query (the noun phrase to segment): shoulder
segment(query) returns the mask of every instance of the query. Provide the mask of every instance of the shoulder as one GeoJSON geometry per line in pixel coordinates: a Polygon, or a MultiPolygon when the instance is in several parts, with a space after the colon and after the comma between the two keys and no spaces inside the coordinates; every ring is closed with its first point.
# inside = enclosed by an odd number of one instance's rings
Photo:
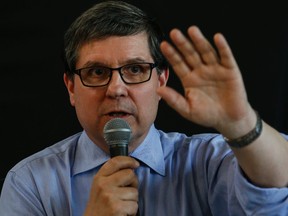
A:
{"type": "Polygon", "coordinates": [[[170,155],[173,151],[173,156],[178,155],[182,157],[186,155],[186,157],[191,157],[196,158],[194,157],[210,159],[215,158],[223,158],[228,154],[232,154],[232,151],[225,141],[222,135],[217,133],[202,133],[189,136],[183,133],[175,132],[167,132],[159,131],[160,138],[162,145],[163,151],[170,155]]]}
{"type": "Polygon", "coordinates": [[[162,142],[168,145],[171,144],[181,148],[184,147],[188,147],[192,145],[195,146],[206,146],[208,145],[225,146],[227,145],[221,134],[215,133],[203,133],[190,135],[190,136],[184,133],[176,132],[164,132],[160,130],[158,130],[160,136],[161,142],[162,142]]]}
{"type": "Polygon", "coordinates": [[[18,162],[10,171],[11,172],[17,172],[17,170],[20,170],[25,167],[35,168],[38,167],[43,166],[43,164],[49,164],[49,160],[53,160],[55,165],[55,161],[57,161],[61,162],[61,161],[73,158],[74,153],[77,145],[77,142],[82,132],[79,132],[56,143],[31,155],[18,162]]]}

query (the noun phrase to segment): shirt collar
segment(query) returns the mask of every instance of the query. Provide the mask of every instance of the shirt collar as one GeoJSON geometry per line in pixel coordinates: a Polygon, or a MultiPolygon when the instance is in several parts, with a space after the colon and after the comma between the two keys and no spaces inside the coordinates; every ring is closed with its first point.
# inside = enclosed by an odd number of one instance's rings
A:
{"type": "Polygon", "coordinates": [[[141,145],[137,147],[134,151],[130,153],[130,156],[134,157],[148,166],[156,172],[162,175],[165,175],[165,167],[163,151],[161,144],[160,137],[158,132],[155,128],[154,125],[152,125],[147,136],[141,144],[141,145]]]}
{"type": "MultiPolygon", "coordinates": [[[[106,162],[106,161],[110,159],[110,155],[106,153],[100,148],[90,140],[85,131],[83,131],[78,141],[76,149],[74,165],[72,169],[72,175],[75,175],[79,173],[84,172],[99,166],[106,162]]],[[[137,159],[148,166],[156,172],[162,175],[165,175],[165,166],[163,152],[159,135],[158,131],[155,128],[153,124],[150,129],[148,134],[145,139],[134,151],[130,153],[130,157],[131,156],[137,159]]]]}
{"type": "Polygon", "coordinates": [[[74,164],[72,170],[72,175],[75,175],[92,169],[101,165],[111,158],[110,157],[110,156],[99,147],[95,144],[92,141],[88,136],[85,131],[83,131],[78,140],[75,156],[74,164]]]}

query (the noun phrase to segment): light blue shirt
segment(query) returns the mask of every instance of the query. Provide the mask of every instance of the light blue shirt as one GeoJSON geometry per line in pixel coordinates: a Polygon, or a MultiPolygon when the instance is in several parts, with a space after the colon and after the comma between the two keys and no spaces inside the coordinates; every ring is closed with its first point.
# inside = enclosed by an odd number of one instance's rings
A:
{"type": "MultiPolygon", "coordinates": [[[[243,175],[232,152],[224,141],[222,136],[217,134],[200,134],[189,137],[180,133],[166,133],[156,129],[153,124],[148,135],[144,141],[135,151],[129,155],[141,161],[141,166],[136,171],[139,181],[139,203],[140,215],[151,216],[228,216],[265,215],[269,216],[278,215],[288,216],[288,188],[260,188],[250,183],[243,175]]],[[[0,216],[66,216],[70,215],[79,216],[83,213],[89,196],[92,179],[100,168],[110,157],[99,148],[90,140],[85,132],[80,132],[41,151],[21,161],[9,171],[4,183],[0,200],[0,216]]]]}

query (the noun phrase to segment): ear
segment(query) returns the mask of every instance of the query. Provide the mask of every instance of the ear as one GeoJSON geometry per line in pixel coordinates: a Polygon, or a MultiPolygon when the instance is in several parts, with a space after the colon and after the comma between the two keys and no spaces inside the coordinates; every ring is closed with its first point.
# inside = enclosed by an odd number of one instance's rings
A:
{"type": "Polygon", "coordinates": [[[164,86],[166,86],[168,81],[169,75],[169,68],[166,69],[165,68],[161,74],[160,73],[159,80],[159,87],[164,86]]]}
{"type": "MultiPolygon", "coordinates": [[[[161,74],[160,73],[158,80],[159,78],[159,85],[158,87],[166,86],[168,81],[169,75],[169,68],[165,69],[164,69],[161,74]]],[[[159,96],[159,101],[161,100],[161,96],[159,96]]]]}
{"type": "Polygon", "coordinates": [[[71,79],[68,77],[66,73],[64,73],[63,78],[64,82],[69,94],[70,103],[73,107],[75,105],[74,90],[74,82],[73,78],[71,79]]]}

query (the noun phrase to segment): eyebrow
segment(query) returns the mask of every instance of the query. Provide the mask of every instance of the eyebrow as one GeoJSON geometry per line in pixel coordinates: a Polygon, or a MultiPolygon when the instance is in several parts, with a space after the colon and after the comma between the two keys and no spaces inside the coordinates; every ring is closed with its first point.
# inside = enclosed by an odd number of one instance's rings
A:
{"type": "MultiPolygon", "coordinates": [[[[134,58],[128,59],[122,62],[119,62],[121,63],[117,66],[122,66],[124,65],[136,63],[140,63],[153,62],[153,60],[149,60],[149,61],[139,57],[134,58]]],[[[79,68],[86,68],[96,66],[106,67],[110,67],[112,66],[103,62],[97,61],[89,61],[87,62],[79,68]]]]}

